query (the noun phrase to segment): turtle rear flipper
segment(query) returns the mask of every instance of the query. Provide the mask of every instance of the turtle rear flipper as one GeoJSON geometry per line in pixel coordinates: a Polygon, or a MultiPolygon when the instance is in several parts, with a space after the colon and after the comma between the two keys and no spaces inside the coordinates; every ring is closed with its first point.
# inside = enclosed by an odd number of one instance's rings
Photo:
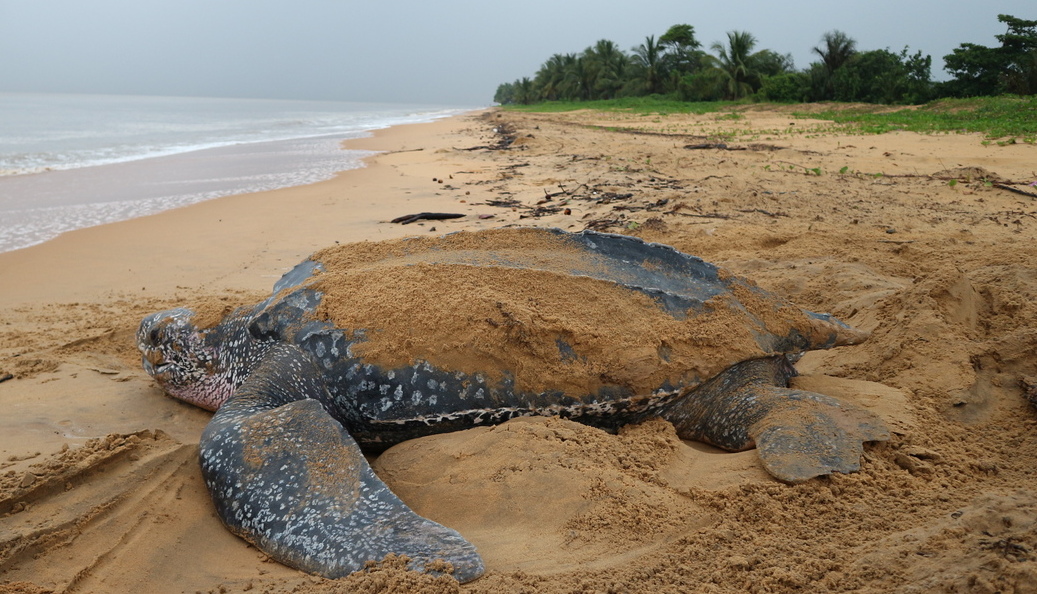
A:
{"type": "Polygon", "coordinates": [[[889,429],[877,415],[854,404],[817,393],[783,387],[795,372],[783,355],[739,363],[700,386],[690,394],[668,406],[660,415],[674,424],[681,438],[703,441],[731,451],[740,451],[756,447],[763,465],[770,474],[785,482],[799,482],[834,472],[848,473],[858,470],[864,442],[889,440],[889,429]]]}
{"type": "Polygon", "coordinates": [[[788,482],[799,482],[834,472],[847,473],[859,471],[864,442],[889,440],[890,435],[886,425],[877,415],[855,405],[817,393],[770,386],[756,386],[757,396],[763,398],[777,398],[779,403],[748,430],[755,443],[759,458],[768,472],[779,479],[788,482]]]}
{"type": "Polygon", "coordinates": [[[452,575],[462,583],[480,577],[484,568],[477,551],[459,533],[415,514],[374,474],[358,446],[341,425],[327,414],[319,401],[307,398],[323,391],[310,362],[296,347],[274,346],[259,367],[215,415],[204,432],[200,445],[203,474],[218,513],[229,529],[281,563],[333,579],[363,569],[368,561],[380,561],[390,554],[409,556],[411,569],[421,571],[444,571],[443,560],[453,565],[452,575]]]}

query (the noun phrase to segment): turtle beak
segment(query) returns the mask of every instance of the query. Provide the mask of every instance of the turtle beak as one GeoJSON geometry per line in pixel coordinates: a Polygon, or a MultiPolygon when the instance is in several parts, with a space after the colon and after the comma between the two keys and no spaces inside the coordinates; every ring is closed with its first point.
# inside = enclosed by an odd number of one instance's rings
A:
{"type": "Polygon", "coordinates": [[[144,355],[144,359],[154,367],[158,367],[165,363],[165,359],[161,353],[157,351],[149,351],[144,355]]]}
{"type": "Polygon", "coordinates": [[[142,360],[142,364],[146,372],[154,378],[168,369],[171,365],[159,351],[155,350],[148,350],[143,353],[142,360]]]}
{"type": "Polygon", "coordinates": [[[142,365],[146,372],[157,379],[161,379],[159,375],[170,370],[174,364],[162,353],[170,344],[176,349],[177,340],[189,326],[186,321],[190,318],[191,312],[183,308],[150,314],[142,320],[136,335],[138,348],[142,355],[142,365]]]}

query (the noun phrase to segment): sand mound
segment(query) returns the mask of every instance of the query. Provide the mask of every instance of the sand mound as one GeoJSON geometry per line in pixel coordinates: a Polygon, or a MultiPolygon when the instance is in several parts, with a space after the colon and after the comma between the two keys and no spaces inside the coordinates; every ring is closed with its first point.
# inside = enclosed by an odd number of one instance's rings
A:
{"type": "Polygon", "coordinates": [[[1037,498],[1032,492],[1019,491],[1007,494],[986,494],[979,496],[969,504],[925,526],[890,534],[871,546],[872,551],[865,554],[853,564],[854,570],[887,565],[889,572],[903,575],[908,583],[898,591],[911,593],[936,592],[962,592],[989,594],[1000,592],[1037,592],[1037,566],[1034,562],[1037,549],[1037,498]]]}
{"type": "Polygon", "coordinates": [[[660,549],[688,532],[712,522],[711,513],[678,492],[663,478],[671,465],[684,461],[680,450],[687,448],[677,438],[672,425],[659,420],[629,427],[615,435],[558,418],[522,418],[497,426],[414,440],[395,446],[376,460],[376,473],[417,512],[464,533],[477,547],[487,563],[504,571],[519,570],[533,574],[551,574],[581,568],[606,568],[660,549]]]}

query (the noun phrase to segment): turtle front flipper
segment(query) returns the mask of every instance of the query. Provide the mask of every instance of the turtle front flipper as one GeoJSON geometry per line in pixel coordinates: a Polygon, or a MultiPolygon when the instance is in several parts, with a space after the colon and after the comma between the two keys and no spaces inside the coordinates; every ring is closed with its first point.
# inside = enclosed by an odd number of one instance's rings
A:
{"type": "Polygon", "coordinates": [[[389,554],[409,556],[411,570],[444,572],[444,560],[452,565],[452,575],[462,583],[479,577],[485,569],[477,552],[458,532],[416,515],[375,475],[352,437],[313,397],[324,392],[317,369],[297,347],[274,345],[256,370],[216,413],[204,432],[200,443],[202,471],[218,513],[229,529],[281,563],[333,579],[363,569],[368,561],[380,561],[389,554]]]}
{"type": "Polygon", "coordinates": [[[663,410],[662,416],[674,424],[680,437],[706,442],[731,451],[740,451],[756,447],[761,461],[770,474],[785,482],[799,482],[834,472],[847,473],[859,470],[864,442],[889,440],[890,434],[887,426],[877,415],[856,405],[821,394],[784,387],[794,371],[783,355],[736,364],[663,410]]]}

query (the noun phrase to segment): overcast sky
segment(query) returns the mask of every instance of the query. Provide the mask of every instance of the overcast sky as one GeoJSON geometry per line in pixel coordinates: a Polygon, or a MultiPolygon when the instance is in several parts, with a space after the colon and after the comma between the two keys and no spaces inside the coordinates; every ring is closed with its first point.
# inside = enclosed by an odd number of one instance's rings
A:
{"type": "Polygon", "coordinates": [[[872,0],[868,2],[744,0],[725,1],[489,0],[17,0],[0,0],[0,91],[65,92],[405,102],[471,106],[490,104],[497,84],[532,75],[550,54],[580,52],[600,38],[611,39],[627,52],[650,35],[660,36],[671,24],[690,23],[706,48],[732,30],[746,30],[757,36],[759,48],[792,54],[798,69],[815,60],[810,51],[825,31],[839,29],[858,41],[858,49],[902,49],[905,45],[933,56],[933,77],[945,79],[942,57],[963,42],[996,45],[995,35],[1006,31],[996,18],[999,13],[1037,20],[1037,3],[1032,0],[872,0]]]}

